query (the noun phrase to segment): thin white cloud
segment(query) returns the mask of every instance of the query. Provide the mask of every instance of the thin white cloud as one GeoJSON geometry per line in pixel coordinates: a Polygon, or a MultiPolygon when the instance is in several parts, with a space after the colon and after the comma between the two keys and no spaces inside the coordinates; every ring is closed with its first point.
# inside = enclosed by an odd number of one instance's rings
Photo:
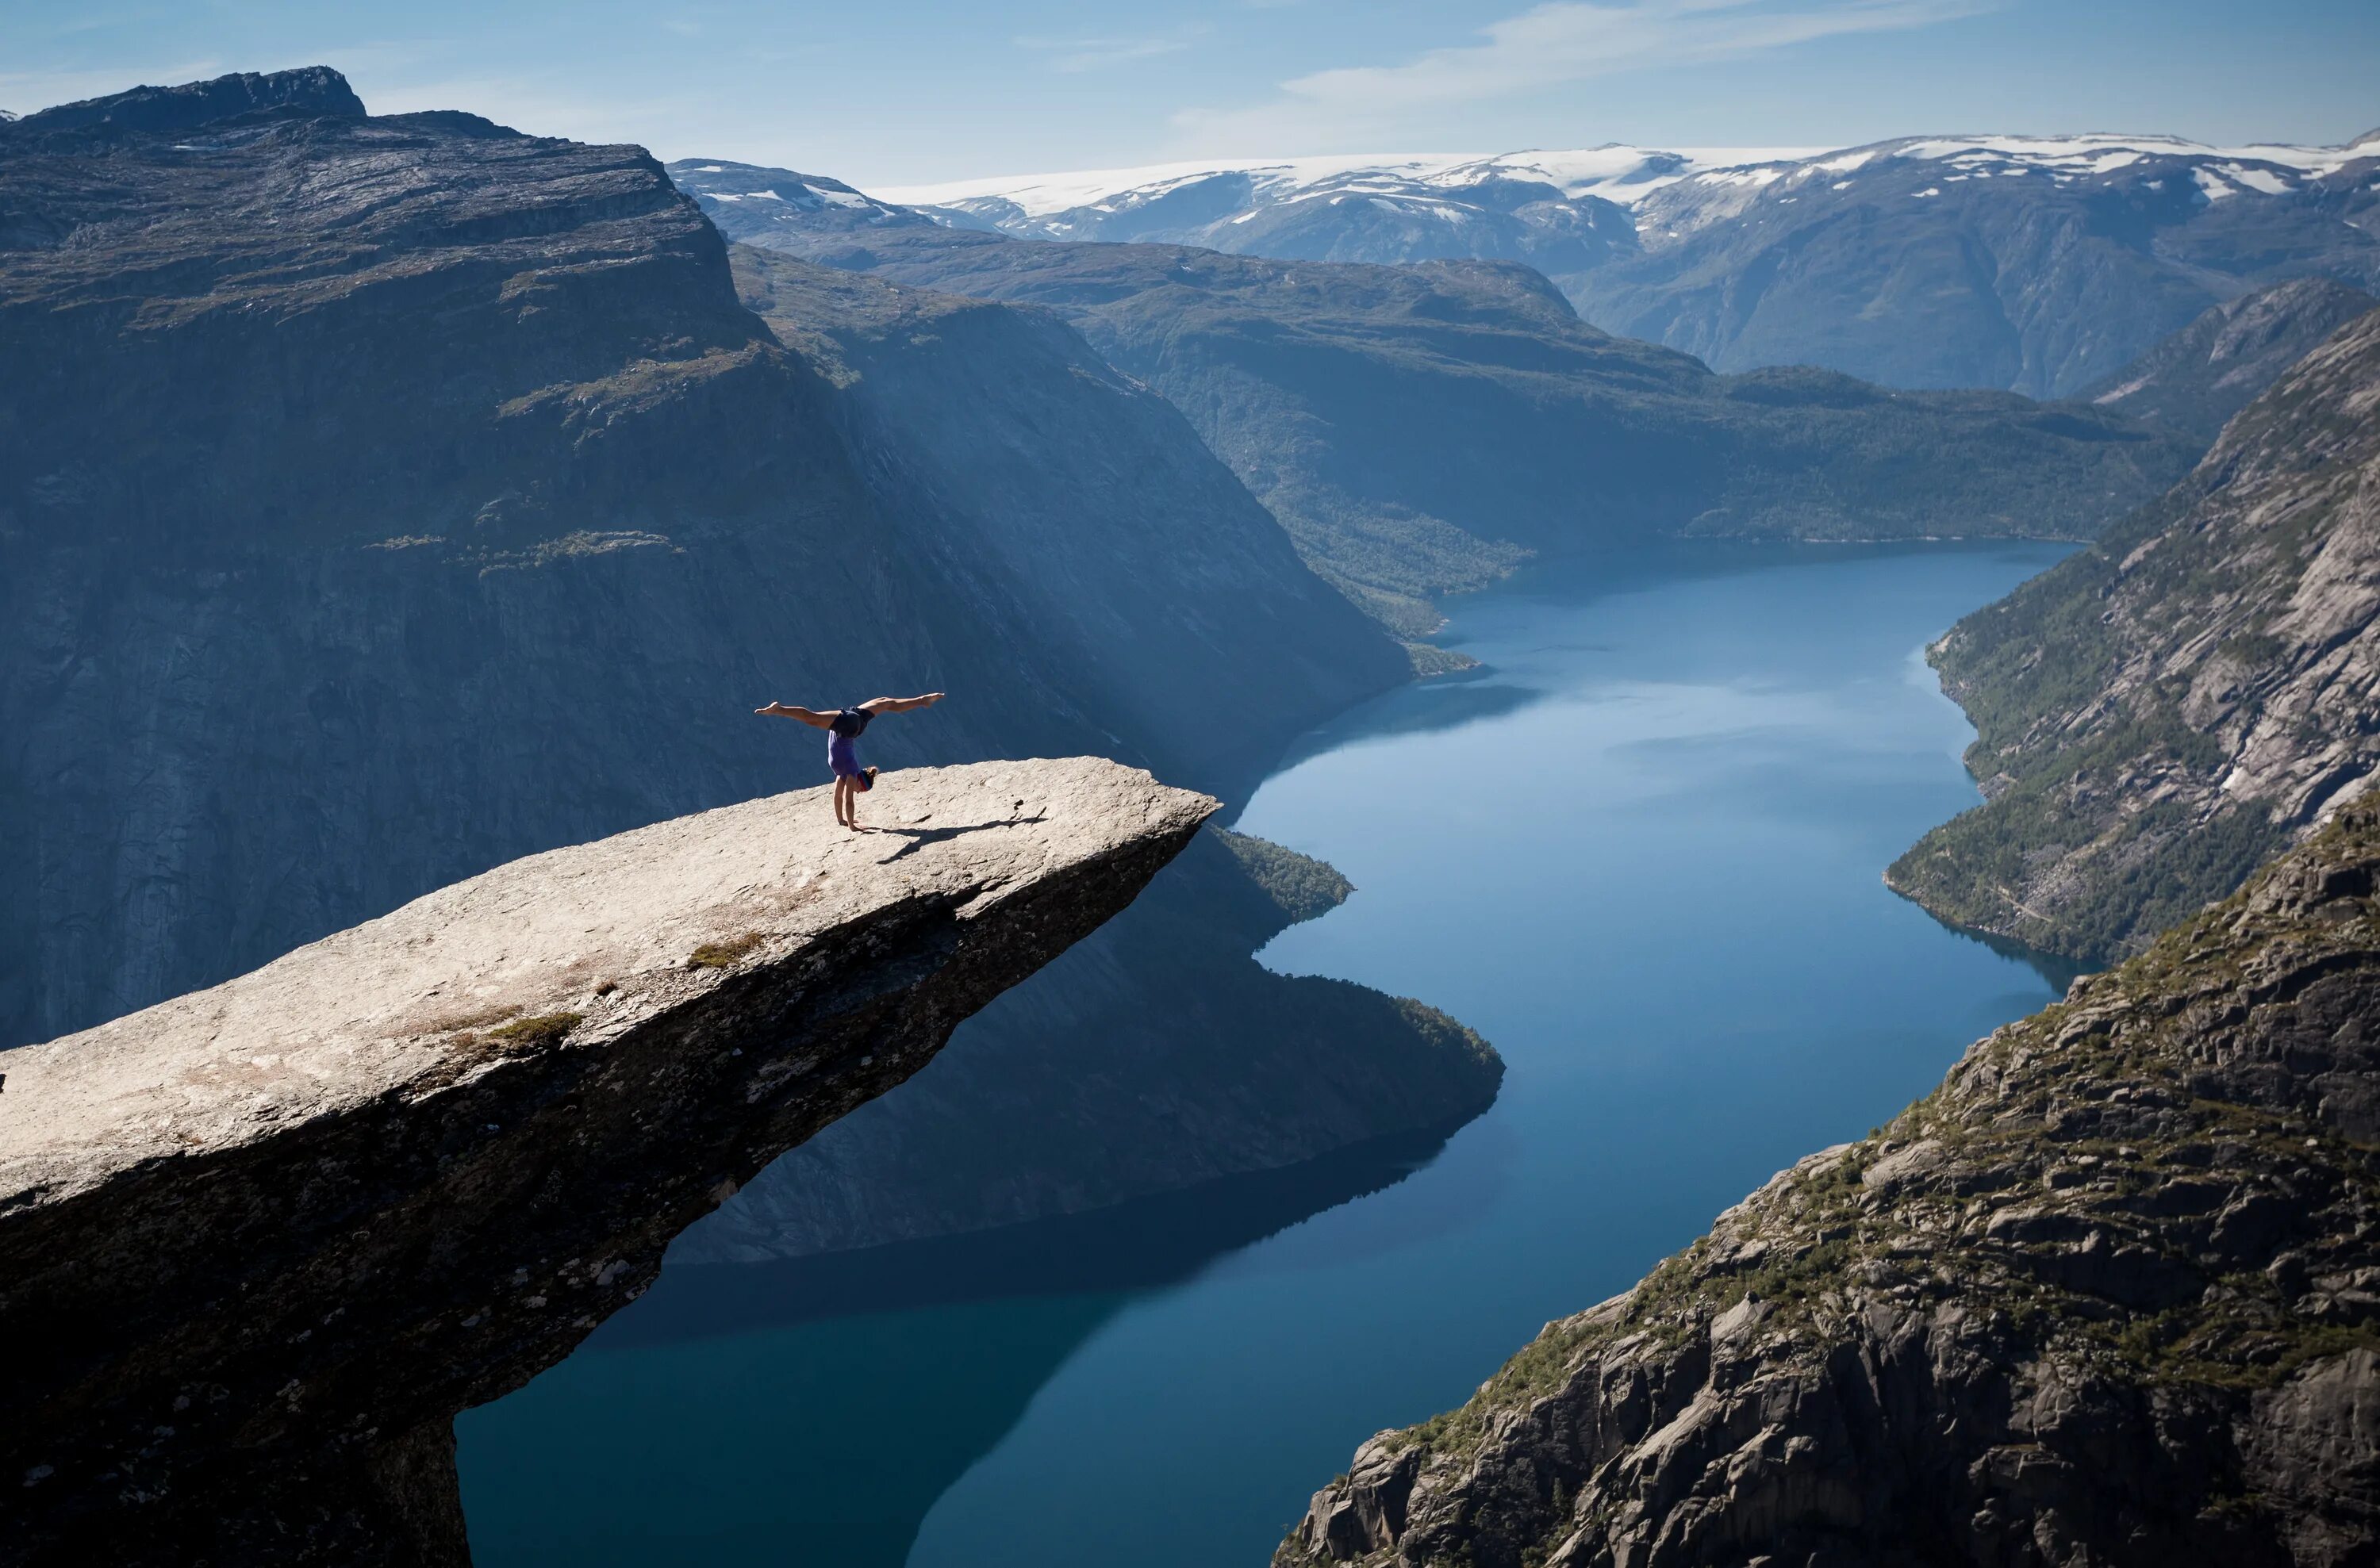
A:
{"type": "Polygon", "coordinates": [[[1176,133],[1205,150],[1303,148],[1321,139],[1364,140],[1404,129],[1415,115],[1551,90],[1627,69],[1702,63],[1757,54],[1832,36],[1920,28],[1994,8],[1997,0],[1556,0],[1481,29],[1480,42],[1433,50],[1401,65],[1329,69],[1281,82],[1270,101],[1237,109],[1189,109],[1172,116],[1176,133]]]}
{"type": "Polygon", "coordinates": [[[1135,37],[1075,38],[1066,39],[1018,38],[1018,47],[1049,54],[1048,67],[1066,74],[1098,70],[1175,53],[1189,47],[1193,38],[1188,31],[1135,37]]]}

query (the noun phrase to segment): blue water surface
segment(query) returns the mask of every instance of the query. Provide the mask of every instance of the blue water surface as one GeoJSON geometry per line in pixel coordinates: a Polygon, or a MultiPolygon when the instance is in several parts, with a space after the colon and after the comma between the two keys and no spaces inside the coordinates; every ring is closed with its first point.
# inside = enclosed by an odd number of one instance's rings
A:
{"type": "Polygon", "coordinates": [[[2050,1000],[2062,974],[1945,928],[1882,887],[1880,869],[1927,827],[1975,802],[1958,754],[1973,734],[1921,659],[1927,639],[2058,559],[2060,546],[1708,549],[1640,561],[1551,563],[1460,604],[1447,639],[1484,669],[1393,693],[1318,732],[1255,795],[1236,826],[1336,863],[1359,889],[1341,910],[1281,935],[1261,956],[1277,971],[1340,976],[1432,1002],[1493,1040],[1510,1068],[1498,1106],[1449,1139],[1418,1137],[1087,1217],[793,1264],[674,1269],[585,1348],[516,1394],[458,1421],[467,1511],[481,1563],[784,1563],[928,1568],[1256,1565],[1365,1436],[1455,1405],[1546,1321],[1616,1294],[1769,1174],[1815,1148],[1860,1135],[1930,1088],[1970,1040],[2050,1000]]]}

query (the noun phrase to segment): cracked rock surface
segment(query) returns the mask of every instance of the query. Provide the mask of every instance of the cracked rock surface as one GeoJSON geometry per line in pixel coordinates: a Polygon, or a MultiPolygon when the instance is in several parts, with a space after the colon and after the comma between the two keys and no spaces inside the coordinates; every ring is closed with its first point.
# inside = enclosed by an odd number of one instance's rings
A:
{"type": "Polygon", "coordinates": [[[0,1060],[0,1333],[18,1351],[0,1402],[0,1562],[467,1562],[452,1466],[452,1415],[526,1382],[650,1282],[668,1240],[794,1144],[922,1067],[964,1018],[1119,911],[1192,837],[1216,803],[1110,762],[1079,758],[892,772],[866,801],[880,831],[855,836],[834,823],[824,790],[757,800],[512,862],[222,983],[0,1060]]]}
{"type": "Polygon", "coordinates": [[[2359,809],[2118,971],[2078,981],[2064,1001],[1977,1043],[1936,1092],[1872,1138],[1815,1153],[1761,1188],[1629,1293],[1548,1327],[1460,1409],[1364,1444],[1345,1477],[1318,1492],[1275,1562],[1638,1568],[1888,1565],[2337,1564],[2372,1562],[2380,1544],[2380,814],[2359,809]]]}

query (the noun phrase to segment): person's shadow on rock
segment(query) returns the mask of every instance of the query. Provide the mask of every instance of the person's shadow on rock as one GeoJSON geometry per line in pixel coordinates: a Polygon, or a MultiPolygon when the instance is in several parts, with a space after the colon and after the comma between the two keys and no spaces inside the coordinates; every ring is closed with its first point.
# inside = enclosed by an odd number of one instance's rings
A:
{"type": "Polygon", "coordinates": [[[964,835],[1004,826],[1038,824],[1047,820],[1046,812],[1029,817],[1014,817],[959,826],[929,828],[921,827],[882,827],[869,829],[875,834],[902,837],[909,840],[891,854],[880,858],[880,864],[902,858],[929,844],[944,842],[964,835]]]}

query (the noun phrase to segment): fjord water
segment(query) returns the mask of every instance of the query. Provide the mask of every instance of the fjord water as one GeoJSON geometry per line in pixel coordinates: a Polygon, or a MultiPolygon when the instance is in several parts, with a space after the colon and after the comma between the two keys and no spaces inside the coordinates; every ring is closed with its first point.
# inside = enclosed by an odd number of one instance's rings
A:
{"type": "Polygon", "coordinates": [[[1341,910],[1281,935],[1262,956],[1276,970],[1336,975],[1433,1002],[1492,1039],[1510,1069],[1497,1107],[1451,1137],[1402,1139],[1305,1166],[1043,1225],[778,1265],[675,1268],[571,1358],[516,1394],[458,1421],[466,1504],[479,1562],[871,1565],[1256,1564],[1365,1436],[1455,1405],[1546,1321],[1621,1291],[1749,1188],[1806,1152],[1863,1133],[1930,1087],[1970,1040],[2050,1000],[2063,975],[1945,928],[1881,887],[1879,870],[1925,829],[1975,800],[1957,758],[1971,732],[1920,658],[1926,639],[2055,561],[2060,546],[1708,549],[1653,561],[1542,566],[1459,605],[1449,639],[1484,669],[1393,693],[1318,732],[1253,797],[1237,826],[1335,862],[1359,889],[1341,910]]]}

